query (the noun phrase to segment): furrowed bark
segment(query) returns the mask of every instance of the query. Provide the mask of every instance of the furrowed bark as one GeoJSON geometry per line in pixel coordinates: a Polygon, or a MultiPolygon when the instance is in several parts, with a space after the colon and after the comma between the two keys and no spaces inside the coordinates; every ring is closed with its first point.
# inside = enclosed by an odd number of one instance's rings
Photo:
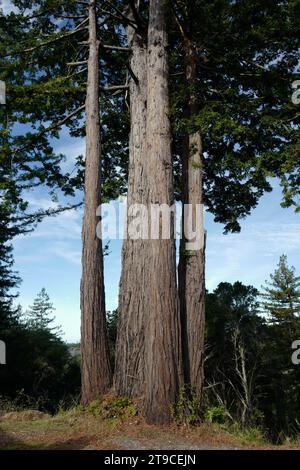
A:
{"type": "MultiPolygon", "coordinates": [[[[195,225],[196,219],[196,206],[203,203],[203,194],[202,171],[203,162],[202,155],[202,143],[200,133],[191,131],[184,140],[182,161],[183,175],[183,204],[190,204],[189,209],[183,210],[182,219],[182,230],[183,234],[180,244],[180,257],[178,271],[182,340],[184,375],[185,383],[191,386],[194,393],[201,399],[204,379],[203,372],[204,341],[205,309],[205,241],[202,209],[198,235],[203,245],[201,249],[189,250],[188,245],[189,240],[184,236],[184,224],[189,210],[195,225]]],[[[185,73],[188,86],[188,93],[186,117],[191,118],[198,112],[197,99],[195,91],[196,67],[196,53],[195,46],[191,40],[186,37],[185,42],[185,58],[186,62],[185,73]]]]}
{"type": "MultiPolygon", "coordinates": [[[[145,240],[131,240],[127,237],[123,242],[122,255],[122,268],[119,293],[118,324],[118,333],[116,349],[115,377],[114,381],[116,392],[121,395],[126,395],[132,397],[140,397],[144,395],[144,324],[148,309],[144,300],[144,286],[145,263],[144,258],[145,240]]],[[[146,115],[147,101],[147,53],[145,40],[133,27],[127,26],[128,45],[132,50],[130,62],[130,67],[137,80],[130,80],[130,105],[131,123],[129,149],[129,166],[127,208],[134,204],[140,204],[145,202],[146,187],[147,181],[144,176],[145,172],[146,115]]],[[[130,218],[128,214],[128,227],[130,223],[130,218]]]]}
{"type": "Polygon", "coordinates": [[[102,241],[96,234],[96,228],[99,221],[96,212],[101,203],[101,155],[100,132],[99,87],[99,43],[97,39],[96,16],[96,0],[91,0],[89,7],[89,50],[86,107],[86,152],[85,175],[85,195],[82,237],[83,244],[82,257],[81,302],[81,329],[82,389],[82,403],[87,404],[109,390],[111,383],[111,370],[109,361],[107,337],[106,333],[105,302],[102,241]]]}
{"type": "MultiPolygon", "coordinates": [[[[147,421],[153,423],[168,423],[170,419],[170,403],[175,400],[181,377],[180,325],[179,318],[179,309],[176,285],[176,274],[175,243],[171,233],[171,239],[148,240],[144,260],[145,297],[147,308],[147,321],[145,327],[145,393],[144,408],[147,421]]],[[[166,204],[170,207],[173,203],[173,183],[171,149],[171,135],[169,117],[168,74],[167,37],[165,17],[165,4],[159,0],[151,0],[149,8],[147,83],[147,153],[146,158],[147,200],[148,204],[166,204]]]]}

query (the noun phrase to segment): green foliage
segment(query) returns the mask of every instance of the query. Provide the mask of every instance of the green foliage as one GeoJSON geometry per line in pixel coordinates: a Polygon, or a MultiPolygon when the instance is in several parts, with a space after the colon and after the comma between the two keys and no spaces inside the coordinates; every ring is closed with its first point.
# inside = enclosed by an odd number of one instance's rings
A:
{"type": "Polygon", "coordinates": [[[210,406],[205,409],[204,417],[204,421],[213,424],[211,423],[225,424],[228,420],[228,413],[224,405],[216,405],[214,406],[210,406]]]}
{"type": "Polygon", "coordinates": [[[203,145],[204,202],[217,221],[225,224],[225,231],[240,231],[239,219],[247,216],[256,205],[263,194],[271,190],[271,176],[279,178],[283,192],[282,203],[284,207],[292,206],[299,207],[299,109],[291,101],[293,81],[299,78],[299,58],[300,36],[298,16],[300,5],[292,0],[267,2],[263,0],[247,1],[212,0],[208,2],[203,0],[184,0],[171,5],[176,12],[177,21],[170,19],[171,45],[170,63],[171,111],[174,145],[177,195],[181,199],[181,161],[182,145],[187,133],[200,132],[203,145]],[[178,22],[195,47],[196,79],[192,87],[187,86],[184,70],[184,42],[178,28],[178,22]],[[191,116],[187,116],[186,104],[191,91],[196,95],[198,110],[191,116]]]}
{"type": "Polygon", "coordinates": [[[220,283],[213,293],[206,295],[206,314],[207,322],[206,326],[207,358],[205,364],[206,384],[207,382],[206,395],[207,408],[220,406],[226,409],[227,417],[233,422],[239,422],[241,426],[248,427],[257,423],[254,414],[254,410],[257,406],[258,397],[261,392],[260,383],[260,378],[264,360],[262,351],[266,335],[266,326],[263,319],[259,316],[258,291],[251,286],[244,286],[240,281],[233,284],[220,283]]]}
{"type": "MultiPolygon", "coordinates": [[[[203,174],[204,178],[205,203],[217,222],[225,223],[225,231],[240,231],[239,219],[249,215],[264,192],[271,190],[269,176],[278,177],[283,187],[283,206],[297,205],[299,190],[299,113],[291,101],[291,84],[297,77],[299,41],[298,5],[292,0],[284,2],[214,0],[210,2],[199,0],[192,2],[186,0],[169,5],[171,117],[174,141],[174,167],[177,196],[181,191],[181,164],[182,142],[187,132],[199,131],[202,137],[204,154],[203,174]],[[178,19],[197,49],[197,78],[192,87],[188,87],[182,71],[184,67],[183,41],[178,29],[178,19]],[[194,116],[185,116],[186,99],[191,91],[196,94],[199,110],[194,116]],[[174,17],[172,11],[176,11],[177,22],[174,17]]],[[[54,126],[79,107],[84,104],[86,75],[84,67],[71,74],[67,63],[86,59],[86,49],[77,43],[86,39],[86,30],[79,28],[76,34],[69,35],[80,23],[82,18],[59,19],[64,16],[85,14],[85,6],[74,1],[44,0],[38,3],[14,1],[18,11],[0,19],[0,79],[7,81],[8,93],[7,115],[9,124],[3,142],[4,161],[12,167],[13,183],[16,190],[25,185],[33,186],[45,184],[59,193],[74,195],[74,189],[83,189],[84,159],[79,155],[71,173],[62,171],[63,156],[54,154],[52,139],[58,138],[61,126],[54,126]],[[30,124],[32,128],[24,135],[14,135],[11,128],[14,123],[30,124]],[[24,12],[26,7],[31,9],[30,19],[24,12]],[[23,148],[12,158],[15,148],[23,148]],[[54,125],[47,131],[49,122],[54,125]]],[[[128,104],[121,94],[103,95],[101,95],[103,164],[103,200],[114,198],[126,191],[129,119],[128,104]]],[[[126,75],[127,55],[101,50],[101,85],[106,87],[114,76],[114,83],[123,83],[126,75]]],[[[115,17],[108,15],[105,26],[101,26],[101,41],[107,44],[126,45],[123,26],[118,23],[115,17]]],[[[65,122],[71,136],[84,136],[83,109],[65,122]]],[[[140,9],[144,29],[147,22],[147,2],[142,2],[140,9]]],[[[106,5],[107,10],[115,14],[114,6],[106,5]]],[[[119,8],[124,9],[124,1],[117,1],[119,8]]],[[[99,25],[103,19],[99,14],[99,25]]]]}
{"type": "MultiPolygon", "coordinates": [[[[264,193],[271,190],[270,176],[279,178],[283,193],[282,207],[294,206],[299,211],[299,112],[291,100],[291,84],[299,76],[299,1],[277,1],[183,0],[174,4],[178,21],[170,14],[170,59],[171,117],[174,141],[174,167],[177,196],[181,191],[181,157],[183,140],[188,132],[200,132],[203,144],[204,202],[217,221],[225,224],[225,231],[239,231],[239,219],[248,215],[264,193]],[[182,71],[184,67],[183,41],[178,32],[179,21],[197,49],[197,77],[192,87],[187,87],[182,71]],[[186,101],[191,90],[196,94],[199,110],[192,116],[185,116],[186,101]]],[[[85,96],[86,69],[72,73],[66,63],[85,59],[86,49],[77,43],[86,40],[86,30],[79,27],[74,35],[68,34],[80,25],[81,18],[61,19],[62,15],[82,15],[86,6],[73,0],[14,0],[17,11],[4,18],[0,15],[0,78],[7,83],[7,106],[1,115],[0,146],[0,332],[8,347],[8,362],[14,365],[0,370],[3,394],[19,401],[19,391],[37,401],[41,397],[38,407],[55,410],[64,395],[79,390],[79,365],[71,358],[67,347],[50,327],[52,306],[44,295],[31,307],[33,323],[21,324],[18,317],[19,312],[12,307],[12,289],[18,286],[18,278],[12,270],[12,238],[46,213],[30,215],[24,191],[47,184],[52,198],[62,195],[73,196],[83,188],[84,158],[79,154],[71,171],[63,172],[64,156],[55,154],[53,143],[62,129],[61,121],[71,114],[64,122],[71,137],[85,136],[83,107],[85,96]]],[[[256,288],[240,284],[221,283],[206,299],[208,357],[205,364],[207,381],[209,385],[207,415],[209,420],[221,420],[225,409],[236,423],[244,419],[242,430],[257,439],[257,427],[252,425],[263,420],[273,439],[282,432],[299,432],[300,372],[290,361],[290,341],[299,337],[299,279],[283,257],[278,269],[271,277],[271,285],[266,288],[263,307],[270,313],[271,321],[267,323],[259,314],[256,288]],[[250,393],[245,408],[245,385],[250,393]],[[243,365],[249,374],[243,378],[243,365]]],[[[103,200],[114,198],[126,191],[128,140],[128,104],[120,94],[101,95],[103,164],[103,200]]],[[[101,50],[101,86],[106,86],[114,76],[115,84],[124,82],[126,71],[124,55],[101,50]]],[[[199,420],[199,404],[190,389],[184,387],[172,409],[174,419],[179,423],[194,424],[199,420]]],[[[109,418],[126,415],[133,406],[128,399],[111,397],[91,405],[91,411],[109,418]]],[[[102,43],[125,45],[123,28],[109,17],[101,31],[102,43]]],[[[114,355],[117,313],[112,311],[107,320],[112,360],[114,355]]],[[[147,21],[147,2],[141,2],[142,16],[147,21]]]]}
{"type": "Polygon", "coordinates": [[[109,348],[110,358],[110,362],[114,368],[115,360],[115,350],[117,335],[118,314],[118,310],[117,309],[113,311],[108,311],[106,315],[107,329],[109,348]]]}
{"type": "Polygon", "coordinates": [[[200,163],[194,162],[192,162],[192,167],[195,169],[202,169],[203,167],[204,166],[200,163]]]}
{"type": "Polygon", "coordinates": [[[20,389],[16,394],[14,398],[6,397],[0,395],[0,411],[6,412],[21,411],[27,409],[38,410],[40,407],[43,400],[43,397],[34,398],[24,393],[24,389],[20,389]]]}
{"type": "Polygon", "coordinates": [[[264,386],[267,391],[266,397],[262,399],[264,410],[269,426],[276,430],[279,437],[284,435],[292,437],[299,434],[300,430],[298,417],[300,412],[300,367],[291,363],[291,346],[293,341],[300,338],[300,302],[300,284],[294,268],[288,266],[287,256],[281,255],[278,266],[274,273],[270,275],[271,281],[267,283],[262,296],[262,303],[263,311],[268,313],[268,335],[266,343],[266,356],[264,373],[265,377],[264,386]]]}
{"type": "Polygon", "coordinates": [[[264,445],[268,443],[268,440],[265,432],[262,428],[254,426],[249,427],[245,428],[241,428],[238,423],[233,424],[235,425],[230,426],[229,431],[230,433],[241,441],[241,443],[248,444],[264,445]]]}
{"type": "Polygon", "coordinates": [[[190,250],[187,250],[183,248],[180,248],[180,254],[183,258],[184,259],[188,260],[192,257],[196,255],[195,254],[194,251],[190,250]]]}
{"type": "Polygon", "coordinates": [[[102,399],[95,400],[86,407],[86,411],[96,416],[100,416],[104,419],[118,419],[127,418],[130,416],[136,416],[137,412],[136,408],[131,400],[127,397],[121,397],[107,396],[102,399]]]}
{"type": "Polygon", "coordinates": [[[91,402],[89,404],[85,409],[88,413],[90,413],[94,415],[99,415],[100,413],[102,401],[99,399],[95,400],[94,400],[91,402]]]}
{"type": "Polygon", "coordinates": [[[270,316],[270,321],[274,323],[285,323],[289,321],[293,322],[293,319],[297,321],[294,316],[300,316],[300,278],[295,275],[295,267],[289,267],[287,261],[287,256],[283,255],[279,259],[278,267],[275,271],[275,273],[270,275],[271,282],[266,281],[267,287],[263,287],[264,293],[260,294],[263,299],[262,305],[265,310],[270,316]]]}
{"type": "Polygon", "coordinates": [[[174,421],[178,424],[190,425],[194,425],[200,422],[200,404],[198,399],[191,387],[187,385],[183,385],[180,390],[177,398],[175,402],[171,404],[171,414],[174,421]]]}
{"type": "Polygon", "coordinates": [[[50,327],[50,324],[56,319],[52,314],[55,309],[45,288],[42,288],[33,302],[33,305],[29,307],[25,314],[27,326],[32,329],[56,331],[56,335],[61,334],[61,330],[59,326],[54,327],[50,327]]]}
{"type": "Polygon", "coordinates": [[[121,418],[125,418],[130,416],[134,416],[138,413],[132,401],[127,397],[108,397],[102,402],[101,411],[101,415],[104,419],[121,418]]]}
{"type": "Polygon", "coordinates": [[[52,309],[52,305],[44,290],[41,302],[35,303],[36,308],[33,320],[26,323],[20,321],[21,319],[17,317],[14,324],[7,329],[5,335],[1,331],[1,338],[5,340],[7,347],[7,365],[0,368],[1,395],[14,403],[25,406],[29,403],[34,403],[38,409],[54,412],[58,409],[60,400],[69,401],[75,396],[79,394],[80,384],[80,367],[76,358],[71,357],[68,345],[63,342],[55,328],[50,327],[53,318],[49,319],[47,315],[52,309]]]}
{"type": "MultiPolygon", "coordinates": [[[[66,157],[53,151],[55,140],[59,138],[64,126],[72,137],[85,137],[84,110],[87,71],[85,67],[70,69],[69,63],[86,59],[87,48],[78,44],[87,39],[87,29],[81,25],[82,17],[86,16],[86,6],[75,1],[47,0],[40,2],[21,1],[14,0],[15,11],[4,17],[0,17],[0,78],[7,83],[7,99],[5,123],[1,148],[1,163],[10,166],[9,179],[16,192],[45,185],[50,188],[50,193],[56,197],[63,195],[82,197],[76,190],[82,190],[84,177],[84,158],[78,154],[72,170],[64,171],[62,164],[66,157]],[[19,134],[14,131],[14,124],[26,125],[19,134]]],[[[103,159],[102,180],[104,189],[103,200],[114,198],[123,193],[127,174],[128,128],[128,113],[123,97],[117,94],[112,96],[101,96],[102,117],[101,122],[103,159]]],[[[106,86],[112,77],[119,83],[124,83],[126,71],[123,54],[101,50],[101,86],[106,86]]],[[[108,16],[105,27],[101,26],[101,41],[107,44],[122,44],[123,40],[120,30],[115,28],[115,22],[108,16]]]]}
{"type": "Polygon", "coordinates": [[[228,413],[228,423],[234,423],[243,435],[249,429],[250,435],[257,429],[265,431],[266,436],[276,443],[281,442],[289,435],[291,439],[299,434],[299,423],[298,419],[300,408],[299,366],[293,365],[291,359],[291,342],[300,337],[300,317],[295,313],[298,296],[298,279],[294,270],[288,267],[286,257],[281,257],[278,269],[271,275],[272,287],[268,287],[267,297],[263,295],[263,305],[267,303],[269,315],[268,320],[261,313],[258,291],[250,286],[245,286],[239,282],[233,284],[221,283],[213,293],[206,294],[206,333],[207,355],[205,363],[205,376],[206,380],[205,399],[206,419],[210,422],[216,411],[217,419],[219,407],[228,413]],[[287,294],[289,299],[293,298],[293,306],[287,301],[287,294]],[[245,371],[243,375],[243,363],[245,371]]]}
{"type": "Polygon", "coordinates": [[[12,246],[12,239],[18,232],[17,228],[11,226],[12,208],[7,201],[3,196],[0,201],[0,325],[1,339],[5,340],[6,330],[16,324],[16,317],[19,311],[13,307],[12,303],[14,296],[13,291],[19,284],[20,280],[17,275],[12,269],[13,265],[12,246]]]}

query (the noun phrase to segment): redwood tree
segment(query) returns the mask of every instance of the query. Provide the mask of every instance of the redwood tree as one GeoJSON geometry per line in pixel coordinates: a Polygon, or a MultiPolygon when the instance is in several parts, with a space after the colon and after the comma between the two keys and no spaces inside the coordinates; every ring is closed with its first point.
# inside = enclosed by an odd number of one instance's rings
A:
{"type": "Polygon", "coordinates": [[[97,210],[101,204],[101,156],[100,133],[99,86],[99,41],[97,37],[97,24],[96,1],[91,0],[89,6],[89,47],[87,92],[85,108],[86,116],[86,142],[84,215],[82,233],[83,248],[82,253],[81,308],[81,363],[82,385],[82,403],[88,403],[109,389],[112,380],[107,341],[105,311],[105,302],[102,242],[99,231],[99,226],[96,234],[98,221],[97,210]]]}
{"type": "MultiPolygon", "coordinates": [[[[281,180],[284,206],[297,205],[298,175],[297,151],[299,134],[299,116],[291,100],[291,88],[299,61],[299,27],[295,19],[299,6],[294,2],[266,2],[259,0],[253,5],[246,1],[231,2],[227,0],[206,2],[201,0],[189,1],[172,2],[176,28],[171,29],[171,61],[172,117],[175,157],[180,160],[181,175],[177,178],[179,198],[184,202],[195,204],[204,202],[208,211],[214,214],[216,222],[225,223],[225,232],[240,230],[239,219],[249,214],[265,191],[271,191],[271,181],[268,176],[278,176],[281,180]]],[[[179,284],[185,377],[185,381],[192,386],[200,398],[203,381],[202,371],[204,316],[204,252],[191,252],[186,249],[186,239],[181,242],[179,270],[179,284]]]]}
{"type": "MultiPolygon", "coordinates": [[[[191,392],[197,395],[201,400],[204,377],[203,370],[204,346],[205,307],[205,256],[203,214],[203,182],[202,167],[203,163],[202,152],[202,139],[199,131],[191,126],[183,140],[182,160],[183,189],[182,196],[182,237],[180,241],[180,252],[178,274],[181,322],[184,377],[185,383],[191,386],[191,392]],[[187,238],[185,231],[185,223],[192,224],[190,228],[195,230],[195,238],[187,238]]],[[[185,113],[187,119],[192,120],[197,113],[198,103],[195,88],[197,55],[196,45],[189,36],[185,36],[184,41],[185,67],[185,76],[188,89],[185,113]]]]}
{"type": "MultiPolygon", "coordinates": [[[[178,297],[176,287],[176,274],[174,228],[172,224],[171,238],[167,240],[134,240],[126,239],[123,244],[122,259],[122,271],[120,289],[118,338],[117,343],[115,383],[117,391],[130,396],[143,397],[146,417],[150,422],[161,423],[170,421],[170,404],[175,399],[182,376],[179,310],[178,297]]],[[[134,203],[145,204],[149,215],[151,204],[165,204],[172,206],[174,199],[171,150],[171,135],[169,117],[167,37],[165,18],[165,7],[157,1],[150,2],[148,20],[148,31],[145,30],[141,9],[137,8],[139,2],[129,2],[131,6],[131,16],[136,22],[137,28],[127,27],[128,42],[132,52],[130,65],[132,76],[130,87],[131,119],[128,189],[128,210],[134,203]]],[[[132,219],[128,216],[128,226],[132,219]]]]}
{"type": "MultiPolygon", "coordinates": [[[[131,240],[128,236],[127,228],[122,250],[122,268],[119,293],[118,324],[118,333],[116,351],[115,380],[115,387],[118,394],[133,397],[141,397],[144,393],[144,376],[145,372],[144,357],[145,323],[148,307],[145,301],[145,269],[144,254],[147,242],[141,239],[131,240]]],[[[130,66],[132,77],[130,84],[130,119],[131,123],[129,145],[129,161],[127,207],[127,227],[132,219],[128,210],[132,204],[141,204],[146,202],[147,180],[144,176],[146,169],[146,121],[147,99],[147,54],[146,31],[140,18],[138,26],[128,25],[126,29],[128,44],[131,49],[130,66]]],[[[134,21],[133,9],[129,9],[127,16],[134,21]]]]}
{"type": "MultiPolygon", "coordinates": [[[[179,307],[176,283],[176,267],[175,244],[172,232],[170,239],[148,240],[146,249],[144,254],[145,296],[147,308],[147,320],[145,328],[145,410],[147,421],[155,423],[167,423],[170,419],[170,404],[176,398],[181,378],[181,358],[180,335],[179,307]]],[[[148,45],[147,83],[146,161],[147,199],[148,207],[152,204],[167,204],[170,208],[174,201],[172,157],[171,152],[171,133],[169,117],[169,86],[166,17],[165,4],[158,0],[151,0],[149,6],[148,45]]]]}

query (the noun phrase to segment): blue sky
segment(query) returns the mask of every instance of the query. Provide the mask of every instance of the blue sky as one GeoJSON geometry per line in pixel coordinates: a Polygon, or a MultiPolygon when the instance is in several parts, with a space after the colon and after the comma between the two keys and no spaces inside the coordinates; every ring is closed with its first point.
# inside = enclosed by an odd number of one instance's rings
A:
{"type": "MultiPolygon", "coordinates": [[[[299,215],[295,214],[292,208],[283,210],[280,206],[281,190],[276,184],[274,191],[262,197],[258,206],[249,217],[241,222],[242,228],[241,234],[222,235],[223,226],[213,222],[213,217],[209,214],[205,214],[205,225],[208,233],[206,256],[207,260],[206,279],[207,289],[212,290],[222,281],[232,282],[239,280],[246,284],[251,284],[259,288],[274,270],[281,254],[287,254],[289,263],[294,265],[300,275],[300,232],[299,215]]],[[[62,325],[66,341],[78,341],[80,336],[80,323],[79,290],[81,266],[81,211],[69,211],[43,221],[32,234],[16,239],[14,243],[15,268],[23,280],[19,290],[20,294],[18,300],[25,311],[42,287],[46,288],[56,308],[57,323],[62,325]]],[[[121,242],[115,240],[110,242],[110,254],[105,259],[106,302],[108,311],[117,307],[118,286],[120,273],[120,260],[121,242]]],[[[56,151],[66,154],[67,158],[64,167],[65,171],[72,170],[75,158],[80,154],[84,154],[84,141],[71,139],[62,131],[61,139],[56,146],[56,151]]],[[[28,197],[32,209],[48,208],[53,203],[45,190],[31,192],[28,197]]],[[[12,9],[9,0],[0,0],[4,12],[7,13],[12,9]]]]}
{"type": "MultiPolygon", "coordinates": [[[[280,208],[281,189],[276,183],[273,192],[262,197],[258,206],[249,217],[241,222],[242,230],[239,234],[222,235],[223,225],[214,223],[211,214],[205,213],[205,225],[208,233],[206,258],[207,258],[206,280],[207,288],[212,291],[222,280],[232,282],[239,280],[246,284],[251,284],[259,288],[274,270],[281,254],[287,254],[289,263],[294,265],[300,275],[300,231],[299,216],[291,209],[280,208]]],[[[68,341],[78,341],[80,336],[80,321],[79,290],[81,270],[81,233],[82,211],[73,210],[43,221],[32,234],[20,237],[15,240],[15,267],[23,280],[20,289],[19,301],[25,310],[42,287],[46,288],[56,309],[56,322],[62,326],[65,333],[64,338],[68,341]]],[[[117,307],[118,287],[120,272],[120,262],[121,240],[111,240],[109,248],[110,253],[105,259],[106,304],[108,311],[117,307]]],[[[62,133],[62,137],[56,146],[57,150],[65,153],[67,157],[65,164],[66,169],[71,167],[76,156],[84,152],[84,140],[72,140],[62,133]]],[[[53,204],[45,189],[27,194],[32,209],[46,208],[53,204]]]]}

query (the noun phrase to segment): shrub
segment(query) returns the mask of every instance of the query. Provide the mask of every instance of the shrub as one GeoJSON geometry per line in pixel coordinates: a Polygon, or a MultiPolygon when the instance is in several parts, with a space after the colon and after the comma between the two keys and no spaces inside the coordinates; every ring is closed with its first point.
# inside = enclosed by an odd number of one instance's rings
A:
{"type": "Polygon", "coordinates": [[[172,417],[177,424],[193,425],[200,422],[200,404],[193,389],[189,385],[184,385],[180,390],[177,400],[171,405],[171,413],[172,417]]]}
{"type": "Polygon", "coordinates": [[[206,409],[204,414],[204,418],[206,422],[211,423],[225,424],[228,420],[228,413],[224,405],[216,405],[214,406],[210,406],[206,409]]]}
{"type": "Polygon", "coordinates": [[[121,418],[126,418],[130,416],[134,416],[138,413],[132,401],[127,397],[106,397],[103,401],[101,405],[101,415],[104,419],[121,418]]]}

